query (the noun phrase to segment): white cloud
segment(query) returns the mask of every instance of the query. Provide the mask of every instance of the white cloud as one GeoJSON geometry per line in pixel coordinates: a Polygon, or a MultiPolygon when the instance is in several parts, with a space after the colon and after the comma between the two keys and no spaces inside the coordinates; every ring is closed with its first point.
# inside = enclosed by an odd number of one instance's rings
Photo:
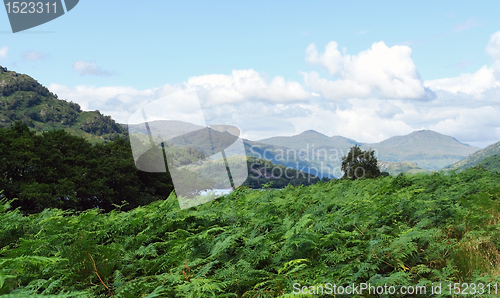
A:
{"type": "Polygon", "coordinates": [[[429,129],[438,131],[444,134],[453,136],[460,140],[468,140],[466,141],[481,146],[485,146],[497,141],[499,136],[500,119],[499,115],[500,111],[499,107],[483,106],[484,107],[472,108],[456,108],[450,116],[442,119],[435,124],[429,126],[429,129]]]}
{"type": "Polygon", "coordinates": [[[500,31],[497,32],[491,35],[489,42],[486,48],[486,52],[490,55],[496,60],[500,60],[500,31]]]}
{"type": "Polygon", "coordinates": [[[50,55],[41,53],[41,52],[32,51],[28,51],[23,54],[23,59],[25,60],[32,61],[36,61],[43,60],[50,57],[50,55]]]}
{"type": "Polygon", "coordinates": [[[82,75],[104,76],[110,76],[111,74],[110,72],[103,70],[97,66],[96,62],[94,61],[90,62],[78,61],[74,63],[73,68],[76,71],[82,75]]]}
{"type": "Polygon", "coordinates": [[[460,92],[480,98],[485,91],[496,87],[500,87],[500,83],[495,79],[493,68],[491,67],[484,66],[474,73],[464,73],[457,77],[453,78],[446,78],[433,80],[424,82],[426,86],[433,90],[441,90],[456,94],[460,92]]]}
{"type": "Polygon", "coordinates": [[[4,47],[0,48],[0,58],[7,58],[7,53],[9,49],[7,46],[2,46],[4,47]]]}
{"type": "Polygon", "coordinates": [[[423,85],[416,67],[411,57],[411,48],[407,46],[397,46],[389,47],[383,42],[374,43],[370,49],[361,52],[357,55],[348,55],[339,51],[337,42],[332,41],[326,45],[324,53],[319,54],[315,44],[308,46],[306,50],[306,62],[326,68],[331,76],[335,76],[335,80],[320,79],[318,73],[314,72],[304,74],[305,83],[316,92],[322,94],[324,98],[335,100],[350,98],[367,98],[371,97],[386,98],[425,99],[430,96],[429,92],[423,85]]]}
{"type": "Polygon", "coordinates": [[[279,103],[280,102],[288,102],[305,100],[311,97],[311,93],[305,91],[299,82],[286,82],[284,78],[280,76],[276,76],[271,80],[266,80],[264,76],[252,69],[247,70],[233,70],[231,75],[214,74],[188,78],[186,85],[194,87],[199,87],[203,88],[204,98],[209,105],[241,102],[247,100],[256,99],[279,103]]]}
{"type": "Polygon", "coordinates": [[[448,92],[456,95],[460,93],[473,96],[478,99],[484,98],[484,93],[500,87],[500,30],[492,35],[486,48],[486,52],[494,59],[492,66],[484,66],[474,73],[462,73],[459,77],[437,79],[424,82],[425,86],[437,91],[440,90],[448,92]]]}
{"type": "Polygon", "coordinates": [[[380,109],[376,110],[376,113],[379,117],[388,119],[392,118],[396,115],[403,113],[403,110],[398,106],[392,103],[386,102],[382,102],[379,104],[379,108],[380,109]]]}

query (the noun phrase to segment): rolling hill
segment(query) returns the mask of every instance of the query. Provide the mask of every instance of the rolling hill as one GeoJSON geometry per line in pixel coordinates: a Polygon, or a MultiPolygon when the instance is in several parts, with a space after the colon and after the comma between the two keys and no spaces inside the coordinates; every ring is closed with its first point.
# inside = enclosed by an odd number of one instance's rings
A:
{"type": "Polygon", "coordinates": [[[461,160],[480,149],[460,142],[454,138],[429,130],[416,131],[404,136],[395,136],[378,143],[362,143],[346,138],[338,136],[330,137],[314,131],[309,130],[295,136],[287,137],[276,137],[258,141],[261,143],[277,146],[283,146],[293,148],[297,150],[314,148],[318,150],[322,148],[330,152],[335,149],[341,153],[345,153],[354,145],[359,145],[365,150],[372,149],[376,150],[379,161],[392,162],[408,162],[416,164],[417,166],[427,170],[437,170],[461,160]]]}
{"type": "Polygon", "coordinates": [[[371,144],[363,144],[364,149],[369,148],[378,150],[378,156],[380,160],[391,162],[400,162],[404,161],[411,162],[427,170],[438,170],[463,159],[481,149],[459,142],[454,138],[429,130],[416,131],[404,136],[398,136],[392,137],[379,143],[371,144]]]}

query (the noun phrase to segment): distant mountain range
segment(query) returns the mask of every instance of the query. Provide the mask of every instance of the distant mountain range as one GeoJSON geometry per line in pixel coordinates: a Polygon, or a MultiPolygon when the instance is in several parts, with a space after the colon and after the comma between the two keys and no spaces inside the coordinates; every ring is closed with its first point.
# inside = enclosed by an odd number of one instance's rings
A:
{"type": "MultiPolygon", "coordinates": [[[[275,164],[280,164],[290,168],[298,169],[322,177],[337,178],[341,176],[341,160],[353,145],[358,145],[365,149],[374,149],[377,153],[381,170],[386,171],[393,175],[404,172],[416,173],[432,170],[437,170],[463,159],[480,149],[463,143],[451,137],[430,130],[416,131],[407,135],[393,137],[378,143],[363,143],[340,136],[329,137],[313,130],[309,130],[297,135],[285,137],[281,136],[256,141],[244,140],[246,155],[268,160],[275,164]]],[[[203,146],[208,142],[202,133],[199,137],[192,131],[202,131],[203,127],[179,121],[165,121],[153,121],[149,124],[151,132],[156,136],[160,136],[164,139],[177,136],[174,140],[178,139],[198,150],[204,151],[203,146]],[[192,136],[185,140],[178,137],[182,132],[192,136]]],[[[131,125],[129,129],[131,133],[135,132],[147,133],[143,126],[131,125]]],[[[215,143],[224,135],[212,132],[212,137],[215,143]]],[[[180,141],[169,141],[173,144],[180,141]]],[[[227,140],[220,143],[228,143],[227,140]]]]}
{"type": "MultiPolygon", "coordinates": [[[[452,137],[428,130],[416,131],[404,136],[395,136],[378,143],[364,143],[340,136],[327,136],[312,129],[296,135],[287,137],[279,136],[256,141],[244,140],[246,155],[268,160],[275,164],[280,164],[288,167],[311,172],[320,176],[335,177],[341,175],[340,167],[341,159],[353,145],[358,145],[365,149],[372,149],[376,150],[381,167],[391,173],[446,169],[461,169],[479,164],[484,158],[500,154],[500,142],[489,146],[483,150],[460,142],[452,137]],[[323,175],[323,169],[327,169],[328,173],[323,175]]],[[[16,73],[0,66],[0,127],[7,127],[16,120],[28,123],[31,128],[40,131],[63,129],[71,134],[83,137],[93,142],[100,142],[127,135],[127,125],[116,123],[111,117],[102,115],[99,111],[82,111],[78,104],[60,99],[28,75],[16,73]]],[[[184,132],[192,132],[203,127],[179,121],[169,121],[150,126],[152,133],[165,139],[179,135],[184,132]]],[[[131,125],[129,128],[131,132],[138,132],[143,127],[131,125]]],[[[179,139],[175,142],[186,142],[179,139]]]]}
{"type": "Polygon", "coordinates": [[[378,143],[362,143],[354,140],[339,136],[330,137],[312,130],[309,130],[295,136],[285,137],[276,137],[260,140],[258,142],[270,145],[287,147],[299,150],[309,148],[321,148],[329,150],[336,149],[346,154],[352,145],[359,145],[363,150],[372,149],[376,150],[377,154],[379,160],[387,162],[411,162],[424,169],[431,170],[437,170],[461,160],[481,149],[459,142],[455,138],[432,131],[428,130],[416,131],[404,136],[395,136],[378,143]]]}

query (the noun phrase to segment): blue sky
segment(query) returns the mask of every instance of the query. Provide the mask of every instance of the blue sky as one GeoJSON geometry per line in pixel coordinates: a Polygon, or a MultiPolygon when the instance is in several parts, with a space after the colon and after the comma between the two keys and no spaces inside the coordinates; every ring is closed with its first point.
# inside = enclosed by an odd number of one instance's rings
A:
{"type": "Polygon", "coordinates": [[[483,147],[500,139],[500,124],[496,118],[500,109],[500,71],[494,34],[500,31],[499,11],[500,1],[422,1],[409,3],[401,1],[98,1],[81,1],[73,10],[53,21],[23,32],[12,34],[5,10],[0,12],[0,65],[30,75],[65,99],[77,102],[85,109],[98,109],[123,123],[140,106],[176,90],[193,88],[206,93],[206,98],[200,98],[202,106],[213,119],[240,126],[248,138],[257,139],[279,134],[288,135],[315,128],[328,135],[341,135],[365,142],[375,142],[391,136],[405,134],[418,129],[430,129],[456,137],[460,141],[483,147]],[[390,78],[396,78],[403,86],[397,88],[387,83],[390,78]],[[374,76],[387,75],[386,81],[364,76],[373,71],[374,76]],[[234,83],[242,80],[253,82],[244,86],[234,83]],[[221,109],[232,114],[222,116],[221,109]],[[263,111],[257,118],[255,110],[263,111]],[[388,73],[384,65],[391,65],[388,73]]]}

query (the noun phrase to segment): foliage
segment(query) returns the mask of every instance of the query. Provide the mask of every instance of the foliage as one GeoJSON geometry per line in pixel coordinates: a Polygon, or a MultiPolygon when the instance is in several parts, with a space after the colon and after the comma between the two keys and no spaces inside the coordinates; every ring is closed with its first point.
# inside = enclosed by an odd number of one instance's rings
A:
{"type": "Polygon", "coordinates": [[[252,190],[241,187],[229,195],[190,209],[180,210],[175,196],[124,212],[114,211],[104,214],[96,210],[74,213],[53,209],[26,216],[8,206],[14,202],[1,198],[0,211],[0,294],[48,297],[55,295],[69,297],[292,297],[294,282],[309,286],[330,283],[341,285],[365,282],[375,285],[429,285],[433,282],[500,282],[500,175],[477,168],[459,172],[390,176],[376,179],[338,180],[306,186],[288,186],[282,190],[252,190]]]}
{"type": "Polygon", "coordinates": [[[484,167],[484,168],[493,172],[500,173],[500,155],[493,155],[482,160],[478,165],[480,167],[484,167]]]}
{"type": "Polygon", "coordinates": [[[365,151],[361,149],[358,145],[354,145],[350,150],[346,156],[342,157],[342,164],[341,168],[344,173],[343,179],[350,179],[352,180],[366,178],[375,178],[380,176],[380,170],[377,165],[377,159],[374,150],[369,150],[365,151]]]}
{"type": "Polygon", "coordinates": [[[17,122],[8,130],[0,128],[0,189],[4,189],[7,197],[19,199],[12,203],[14,207],[20,207],[23,212],[40,212],[46,208],[54,208],[78,210],[84,210],[97,207],[109,211],[117,205],[127,202],[124,211],[168,196],[173,188],[170,176],[166,173],[149,173],[138,171],[135,166],[129,142],[119,137],[112,142],[92,145],[82,138],[70,135],[62,130],[56,130],[37,135],[24,124],[17,122]]]}

